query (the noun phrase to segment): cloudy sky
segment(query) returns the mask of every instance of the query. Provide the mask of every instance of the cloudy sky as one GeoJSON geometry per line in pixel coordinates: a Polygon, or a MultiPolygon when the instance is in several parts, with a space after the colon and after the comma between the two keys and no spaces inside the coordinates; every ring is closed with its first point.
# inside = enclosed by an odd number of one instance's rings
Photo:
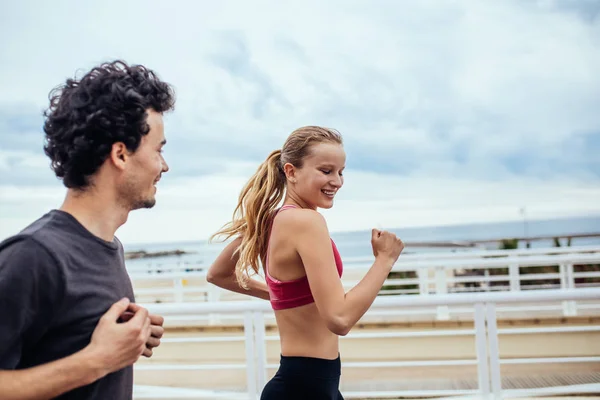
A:
{"type": "Polygon", "coordinates": [[[172,169],[160,182],[157,207],[135,212],[118,234],[126,243],[205,239],[229,218],[242,185],[271,150],[280,147],[291,130],[309,123],[334,127],[344,135],[347,154],[346,184],[332,209],[325,212],[331,231],[520,219],[519,208],[526,205],[529,218],[600,215],[600,1],[467,1],[225,1],[217,2],[153,1],[51,2],[41,1],[1,2],[0,15],[0,240],[14,233],[46,211],[59,206],[66,191],[52,173],[43,152],[42,112],[47,105],[48,92],[66,79],[103,61],[119,58],[150,67],[177,89],[177,109],[166,118],[168,144],[164,154],[172,169]]]}

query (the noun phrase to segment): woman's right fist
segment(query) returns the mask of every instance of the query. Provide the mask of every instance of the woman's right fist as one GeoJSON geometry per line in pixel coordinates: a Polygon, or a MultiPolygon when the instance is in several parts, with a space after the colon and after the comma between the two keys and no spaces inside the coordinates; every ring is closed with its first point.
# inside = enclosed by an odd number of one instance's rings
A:
{"type": "Polygon", "coordinates": [[[404,243],[393,233],[386,231],[380,231],[373,228],[371,242],[374,256],[377,258],[385,257],[391,260],[394,264],[404,248],[404,243]]]}

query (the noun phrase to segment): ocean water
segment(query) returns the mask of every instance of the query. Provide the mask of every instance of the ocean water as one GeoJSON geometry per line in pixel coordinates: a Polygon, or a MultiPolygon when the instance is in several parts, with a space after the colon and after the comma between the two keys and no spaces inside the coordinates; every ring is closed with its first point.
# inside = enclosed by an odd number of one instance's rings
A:
{"type": "MultiPolygon", "coordinates": [[[[430,246],[411,247],[409,243],[422,242],[453,242],[480,241],[520,237],[553,236],[564,236],[578,234],[600,233],[600,216],[590,216],[586,217],[565,218],[544,220],[518,221],[423,227],[399,228],[390,230],[396,233],[407,245],[404,253],[462,251],[468,251],[498,248],[499,242],[481,244],[479,247],[457,248],[442,248],[430,246]]],[[[179,256],[161,257],[131,260],[126,261],[128,266],[169,264],[174,262],[192,265],[209,265],[225,245],[218,242],[210,244],[206,241],[197,242],[180,242],[149,244],[125,245],[125,251],[144,250],[148,252],[155,252],[175,250],[182,250],[190,253],[179,256]]],[[[343,258],[352,257],[368,257],[372,255],[370,240],[371,234],[370,230],[350,232],[335,232],[331,234],[343,258]]],[[[571,242],[571,246],[582,245],[600,245],[600,236],[590,238],[574,238],[571,242]]],[[[540,241],[531,241],[531,247],[550,247],[554,245],[552,239],[540,241]]],[[[525,247],[525,242],[520,242],[519,247],[525,247]]],[[[563,239],[562,246],[566,245],[566,240],[563,239]]]]}

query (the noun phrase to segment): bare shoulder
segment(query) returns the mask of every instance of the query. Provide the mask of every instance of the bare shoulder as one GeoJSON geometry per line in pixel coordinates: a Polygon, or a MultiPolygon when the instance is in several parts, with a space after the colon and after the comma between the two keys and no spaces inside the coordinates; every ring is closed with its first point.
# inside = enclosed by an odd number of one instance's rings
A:
{"type": "Polygon", "coordinates": [[[322,214],[314,210],[308,209],[299,209],[289,209],[279,215],[281,222],[283,223],[288,227],[295,230],[300,233],[315,232],[325,230],[327,230],[327,226],[326,221],[322,214]]]}

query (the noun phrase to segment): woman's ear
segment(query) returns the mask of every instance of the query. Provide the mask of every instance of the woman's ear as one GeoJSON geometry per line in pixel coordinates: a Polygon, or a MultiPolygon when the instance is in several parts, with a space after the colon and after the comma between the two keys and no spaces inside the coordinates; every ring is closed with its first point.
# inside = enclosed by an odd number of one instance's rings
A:
{"type": "Polygon", "coordinates": [[[297,172],[295,167],[290,163],[287,163],[283,166],[283,170],[286,176],[287,180],[293,183],[296,183],[296,176],[297,172]]]}

